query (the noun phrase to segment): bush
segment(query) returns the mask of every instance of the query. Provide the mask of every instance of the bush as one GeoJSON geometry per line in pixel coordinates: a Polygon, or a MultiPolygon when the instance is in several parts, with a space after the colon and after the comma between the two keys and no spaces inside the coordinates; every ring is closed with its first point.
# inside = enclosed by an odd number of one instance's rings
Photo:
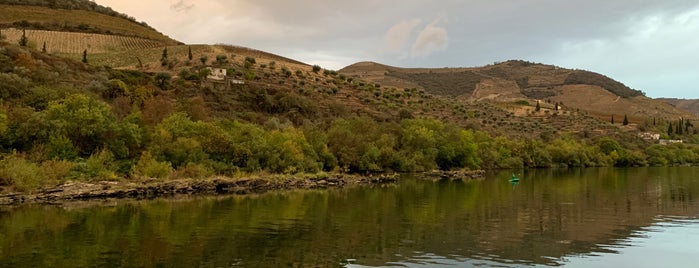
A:
{"type": "Polygon", "coordinates": [[[214,175],[213,171],[208,167],[202,164],[194,163],[188,163],[187,165],[179,167],[175,172],[171,174],[170,179],[203,179],[211,177],[214,175]]]}
{"type": "Polygon", "coordinates": [[[169,87],[170,81],[172,77],[170,73],[162,72],[160,72],[154,77],[156,84],[160,89],[165,90],[169,87]]]}
{"type": "Polygon", "coordinates": [[[0,162],[0,185],[12,185],[17,190],[23,192],[30,192],[35,190],[42,186],[42,173],[40,167],[36,164],[25,159],[20,155],[16,153],[13,153],[4,157],[0,162]]]}
{"type": "Polygon", "coordinates": [[[102,150],[92,155],[84,162],[77,163],[71,172],[73,178],[81,180],[92,181],[117,180],[118,178],[113,165],[115,165],[114,156],[109,150],[102,150]]]}
{"type": "Polygon", "coordinates": [[[228,63],[228,57],[225,55],[221,54],[216,56],[216,63],[220,65],[222,65],[228,63]]]}
{"type": "Polygon", "coordinates": [[[151,155],[150,151],[146,151],[142,153],[142,154],[137,163],[132,170],[132,174],[137,176],[151,178],[163,179],[168,177],[172,173],[173,169],[169,162],[162,162],[158,161],[151,155]]]}
{"type": "Polygon", "coordinates": [[[245,56],[245,62],[249,62],[249,63],[254,65],[255,63],[256,65],[256,61],[254,57],[247,56],[246,58],[245,56]]]}

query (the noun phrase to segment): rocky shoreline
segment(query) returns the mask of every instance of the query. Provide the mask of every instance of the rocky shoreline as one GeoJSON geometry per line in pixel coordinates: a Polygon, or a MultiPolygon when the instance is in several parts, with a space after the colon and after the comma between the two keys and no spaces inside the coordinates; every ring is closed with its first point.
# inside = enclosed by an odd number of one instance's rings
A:
{"type": "MultiPolygon", "coordinates": [[[[353,185],[364,185],[394,183],[398,180],[399,174],[386,174],[365,176],[344,174],[321,174],[319,175],[300,175],[296,176],[282,175],[271,175],[267,177],[255,176],[244,178],[217,177],[208,179],[189,179],[162,181],[157,180],[133,181],[105,181],[88,183],[84,182],[76,182],[63,184],[52,188],[42,189],[34,193],[18,193],[0,194],[0,205],[39,204],[51,204],[75,201],[121,199],[146,199],[179,195],[215,195],[260,193],[277,190],[342,188],[353,185]]],[[[486,174],[483,170],[467,171],[432,171],[421,174],[421,178],[435,180],[467,180],[483,178],[486,174]]]]}
{"type": "Polygon", "coordinates": [[[449,171],[435,170],[433,171],[427,172],[423,175],[428,178],[434,180],[468,180],[484,178],[486,173],[484,170],[459,170],[449,171]]]}
{"type": "Polygon", "coordinates": [[[323,175],[287,176],[272,175],[268,178],[257,177],[243,178],[233,178],[219,177],[202,180],[185,179],[181,180],[163,181],[120,182],[106,181],[90,183],[80,182],[63,184],[53,188],[43,189],[35,193],[20,193],[0,194],[0,205],[37,204],[48,204],[72,201],[115,199],[144,199],[180,195],[210,195],[259,193],[276,190],[339,188],[354,185],[383,184],[397,182],[398,174],[390,174],[374,176],[362,176],[342,174],[323,175]]]}

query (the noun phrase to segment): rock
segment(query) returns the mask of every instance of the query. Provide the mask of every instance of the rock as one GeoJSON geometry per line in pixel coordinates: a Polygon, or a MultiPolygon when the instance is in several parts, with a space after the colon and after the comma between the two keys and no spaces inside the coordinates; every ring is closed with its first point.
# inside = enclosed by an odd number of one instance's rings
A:
{"type": "Polygon", "coordinates": [[[119,182],[109,181],[93,183],[79,182],[70,182],[53,188],[41,190],[40,192],[31,194],[15,193],[0,195],[0,205],[7,205],[27,203],[48,203],[65,202],[74,200],[112,199],[133,198],[140,199],[181,194],[191,195],[196,194],[239,194],[260,193],[272,190],[342,187],[359,184],[380,184],[397,182],[398,174],[384,174],[374,177],[370,177],[342,174],[323,174],[316,176],[288,177],[281,179],[277,177],[268,179],[256,177],[238,179],[219,177],[206,180],[184,180],[166,181],[152,180],[137,182],[119,182]]]}
{"type": "Polygon", "coordinates": [[[453,180],[468,180],[482,178],[486,175],[484,170],[457,170],[451,171],[435,170],[425,173],[426,177],[431,178],[435,178],[453,180]]]}

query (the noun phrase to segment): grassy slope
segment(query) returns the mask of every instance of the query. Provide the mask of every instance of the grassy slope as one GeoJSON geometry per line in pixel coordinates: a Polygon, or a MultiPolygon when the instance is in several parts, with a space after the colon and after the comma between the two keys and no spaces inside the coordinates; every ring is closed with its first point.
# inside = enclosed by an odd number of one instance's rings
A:
{"type": "Polygon", "coordinates": [[[19,22],[25,20],[31,23],[37,23],[49,25],[68,26],[76,27],[82,24],[104,31],[109,31],[113,34],[119,35],[140,37],[153,40],[172,45],[177,44],[178,42],[154,30],[144,26],[122,18],[110,16],[94,12],[81,10],[52,9],[43,7],[29,6],[0,5],[0,24],[10,25],[15,22],[19,22]]]}
{"type": "Polygon", "coordinates": [[[686,110],[694,114],[699,116],[699,100],[693,99],[680,99],[664,98],[660,98],[662,99],[658,99],[676,107],[682,109],[686,110]]]}

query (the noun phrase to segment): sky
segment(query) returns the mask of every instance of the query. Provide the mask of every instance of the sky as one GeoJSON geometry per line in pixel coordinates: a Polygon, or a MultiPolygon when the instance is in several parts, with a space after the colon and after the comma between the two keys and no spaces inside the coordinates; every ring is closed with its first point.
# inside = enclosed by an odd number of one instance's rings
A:
{"type": "Polygon", "coordinates": [[[403,0],[353,0],[349,1],[311,0],[94,0],[101,4],[145,22],[170,37],[187,44],[228,44],[249,47],[335,70],[360,61],[372,61],[399,67],[475,67],[513,59],[556,65],[564,68],[589,70],[609,76],[654,98],[663,97],[699,99],[699,1],[693,0],[403,0]]]}

